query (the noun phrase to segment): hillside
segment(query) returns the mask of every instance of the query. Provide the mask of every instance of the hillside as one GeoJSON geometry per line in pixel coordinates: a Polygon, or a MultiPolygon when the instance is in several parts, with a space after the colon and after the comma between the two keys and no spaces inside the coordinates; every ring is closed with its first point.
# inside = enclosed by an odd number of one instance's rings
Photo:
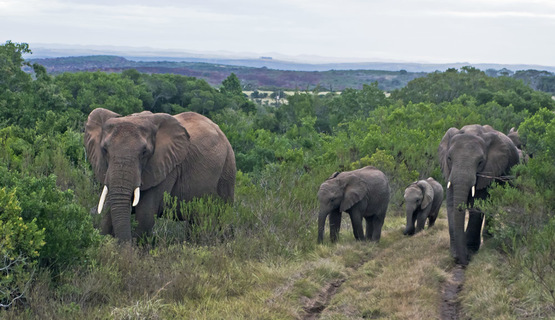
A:
{"type": "Polygon", "coordinates": [[[31,59],[30,62],[43,65],[49,73],[56,74],[67,72],[93,71],[116,72],[121,72],[128,69],[135,69],[140,72],[149,73],[166,73],[184,75],[203,79],[213,86],[218,86],[230,73],[234,73],[241,79],[241,84],[245,90],[269,89],[311,90],[318,86],[330,91],[340,91],[346,88],[361,89],[363,84],[377,82],[382,90],[389,91],[403,87],[411,80],[426,75],[424,72],[359,70],[300,71],[270,69],[266,67],[259,68],[199,62],[153,61],[134,61],[114,56],[89,56],[85,57],[76,57],[41,59],[31,59]]]}
{"type": "MultiPolygon", "coordinates": [[[[37,59],[30,59],[29,62],[43,65],[50,74],[57,74],[68,72],[99,71],[108,72],[121,72],[125,70],[134,69],[140,72],[159,74],[176,74],[203,79],[213,86],[219,86],[231,73],[235,73],[238,77],[244,90],[312,90],[318,86],[324,91],[341,91],[347,88],[361,89],[363,85],[377,82],[380,89],[387,92],[402,88],[409,82],[414,79],[425,76],[427,72],[420,71],[416,72],[405,71],[407,64],[393,64],[377,63],[371,66],[377,68],[373,70],[366,69],[371,65],[353,64],[326,64],[314,65],[310,68],[300,64],[287,64],[277,61],[267,60],[262,64],[254,63],[250,60],[217,60],[218,63],[201,62],[210,59],[189,59],[190,61],[173,61],[159,60],[137,61],[115,56],[105,56],[100,55],[37,59]],[[305,71],[301,69],[312,69],[311,71],[305,71]]],[[[540,71],[532,69],[519,69],[515,72],[505,68],[503,65],[478,65],[491,77],[508,76],[521,80],[536,90],[544,91],[555,95],[555,74],[548,71],[540,71]]],[[[438,70],[445,69],[447,65],[436,65],[437,69],[431,69],[427,67],[413,67],[414,70],[438,70]]],[[[448,65],[460,69],[468,64],[448,65]]],[[[524,68],[529,66],[511,66],[524,68]]]]}

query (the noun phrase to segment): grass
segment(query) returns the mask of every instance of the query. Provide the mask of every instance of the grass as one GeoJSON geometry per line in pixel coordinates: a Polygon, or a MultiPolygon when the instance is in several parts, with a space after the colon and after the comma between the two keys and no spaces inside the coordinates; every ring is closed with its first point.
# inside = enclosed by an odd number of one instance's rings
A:
{"type": "Polygon", "coordinates": [[[387,219],[386,230],[381,242],[376,247],[372,258],[356,269],[352,273],[322,315],[322,319],[357,319],[362,318],[397,319],[437,319],[439,310],[441,284],[446,280],[447,276],[446,270],[451,267],[451,260],[448,255],[448,240],[446,220],[440,219],[434,228],[419,233],[412,237],[406,237],[401,234],[405,223],[401,216],[393,219],[387,219]]]}
{"type": "MultiPolygon", "coordinates": [[[[507,257],[486,246],[473,259],[467,270],[465,285],[462,292],[462,305],[464,313],[471,318],[498,319],[555,319],[555,305],[543,294],[541,286],[525,274],[526,270],[516,270],[510,266],[507,257]]],[[[555,275],[550,274],[552,281],[555,275]]]]}
{"type": "MultiPolygon", "coordinates": [[[[252,214],[253,220],[247,221],[248,229],[237,228],[234,238],[209,246],[171,241],[163,242],[163,246],[122,246],[108,236],[91,255],[91,262],[78,269],[68,270],[52,281],[46,270],[39,272],[26,301],[28,307],[0,311],[0,318],[7,319],[298,319],[306,315],[305,306],[319,299],[322,292],[333,283],[341,283],[334,295],[329,297],[320,319],[439,319],[442,285],[449,279],[453,261],[449,254],[448,230],[444,211],[435,226],[410,237],[402,236],[406,219],[401,215],[389,212],[385,222],[380,243],[355,242],[346,214],[338,243],[317,245],[315,229],[315,207],[307,204],[298,212],[300,195],[311,190],[297,190],[294,184],[289,189],[283,184],[277,191],[253,202],[245,200],[240,206],[252,214]],[[300,230],[306,230],[307,234],[297,236],[296,241],[284,241],[300,230]],[[277,205],[273,199],[281,199],[277,205]]],[[[466,272],[466,281],[460,298],[464,315],[473,319],[513,319],[550,317],[554,314],[547,303],[539,304],[538,292],[530,281],[507,270],[501,255],[486,246],[475,257],[466,272]]],[[[173,222],[159,220],[157,227],[171,233],[173,222]]]]}

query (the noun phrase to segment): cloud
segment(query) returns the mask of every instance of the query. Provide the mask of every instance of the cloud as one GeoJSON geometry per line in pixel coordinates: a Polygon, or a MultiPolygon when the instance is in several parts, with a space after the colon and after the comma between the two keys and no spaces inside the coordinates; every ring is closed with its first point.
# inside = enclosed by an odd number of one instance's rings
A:
{"type": "Polygon", "coordinates": [[[554,33],[555,1],[541,0],[425,0],[421,1],[403,0],[317,0],[282,0],[266,1],[244,0],[159,0],[155,2],[143,0],[30,0],[24,1],[0,0],[0,41],[10,40],[24,42],[58,43],[92,45],[106,45],[165,48],[195,51],[276,52],[293,55],[316,54],[324,56],[357,57],[364,59],[379,59],[445,61],[548,63],[555,66],[554,46],[544,36],[554,33]]]}

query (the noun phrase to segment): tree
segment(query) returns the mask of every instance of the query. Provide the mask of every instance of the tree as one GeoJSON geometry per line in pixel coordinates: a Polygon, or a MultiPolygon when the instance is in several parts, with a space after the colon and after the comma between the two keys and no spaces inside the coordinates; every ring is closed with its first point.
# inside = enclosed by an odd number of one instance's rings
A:
{"type": "Polygon", "coordinates": [[[225,94],[234,95],[242,95],[242,89],[240,81],[237,76],[233,73],[232,73],[222,82],[222,86],[220,89],[221,92],[225,94]]]}

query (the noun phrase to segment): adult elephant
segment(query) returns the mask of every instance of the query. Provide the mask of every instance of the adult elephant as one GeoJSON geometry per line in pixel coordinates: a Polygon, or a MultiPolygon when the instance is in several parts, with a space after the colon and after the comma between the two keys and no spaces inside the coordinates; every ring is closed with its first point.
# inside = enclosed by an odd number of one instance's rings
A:
{"type": "Polygon", "coordinates": [[[84,141],[85,147],[96,178],[104,187],[98,206],[98,214],[102,211],[106,198],[111,208],[102,221],[102,233],[115,235],[120,240],[131,240],[131,206],[135,207],[136,220],[138,221],[137,236],[150,232],[154,224],[154,217],[161,214],[163,210],[163,193],[167,192],[181,200],[189,201],[195,197],[207,195],[216,195],[228,201],[233,201],[236,170],[234,153],[230,144],[220,128],[208,118],[193,112],[186,112],[173,116],[162,113],[154,114],[147,111],[123,117],[107,109],[99,108],[91,112],[86,123],[84,141]]]}
{"type": "Polygon", "coordinates": [[[480,246],[480,235],[484,215],[479,209],[474,207],[475,198],[485,199],[487,195],[487,188],[495,178],[509,173],[511,167],[519,162],[519,157],[517,149],[512,141],[504,134],[495,130],[490,126],[474,125],[467,125],[461,129],[451,128],[446,132],[438,148],[439,159],[444,178],[447,182],[447,208],[451,251],[458,263],[467,266],[469,259],[469,254],[477,251],[480,246]],[[469,207],[469,218],[466,233],[464,229],[466,208],[469,207]]]}
{"type": "Polygon", "coordinates": [[[355,239],[360,240],[368,239],[374,241],[379,241],[389,201],[390,193],[388,180],[381,170],[368,166],[357,170],[339,173],[335,173],[321,184],[317,195],[320,205],[318,223],[318,243],[323,243],[325,221],[328,215],[330,216],[330,238],[333,243],[337,240],[340,229],[342,212],[346,212],[350,215],[355,239]],[[366,238],[363,231],[362,221],[364,217],[366,221],[366,238]]]}
{"type": "Polygon", "coordinates": [[[422,230],[423,229],[427,219],[428,221],[428,227],[432,227],[436,221],[443,199],[444,194],[442,185],[431,177],[425,180],[420,180],[411,184],[405,189],[404,198],[407,219],[405,231],[402,233],[405,235],[412,235],[422,230]]]}

